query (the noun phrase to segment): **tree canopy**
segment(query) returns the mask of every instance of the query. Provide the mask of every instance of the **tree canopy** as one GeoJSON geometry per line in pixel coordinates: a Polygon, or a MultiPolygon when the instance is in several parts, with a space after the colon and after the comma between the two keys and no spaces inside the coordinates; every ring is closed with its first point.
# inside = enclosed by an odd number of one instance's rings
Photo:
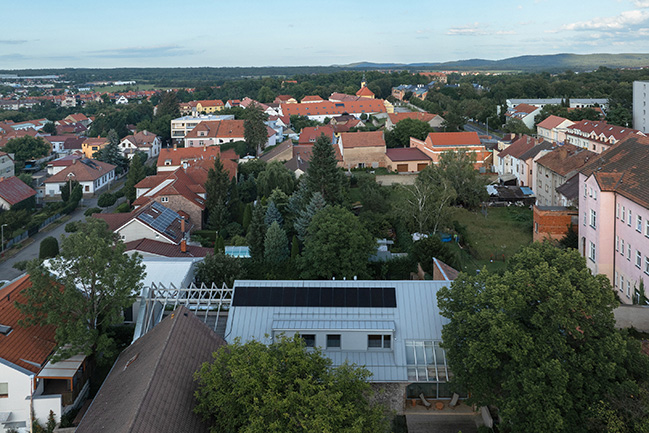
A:
{"type": "Polygon", "coordinates": [[[261,107],[257,104],[254,103],[246,108],[246,118],[244,121],[244,137],[247,144],[259,154],[263,151],[268,140],[268,136],[266,124],[265,125],[266,116],[261,107]]]}
{"type": "Polygon", "coordinates": [[[316,141],[314,145],[310,162],[307,172],[307,176],[306,180],[308,188],[311,193],[319,192],[328,204],[339,204],[342,200],[342,187],[343,183],[342,174],[337,166],[337,162],[334,151],[329,138],[322,134],[316,141]]]}
{"type": "Polygon", "coordinates": [[[199,387],[196,393],[197,405],[194,411],[211,423],[211,432],[269,433],[318,432],[362,433],[369,432],[380,433],[389,431],[389,424],[385,408],[370,402],[371,389],[366,380],[370,374],[367,370],[345,364],[334,368],[330,359],[324,356],[319,349],[306,349],[305,344],[300,337],[287,338],[280,335],[270,346],[254,340],[244,344],[237,340],[214,353],[213,363],[204,363],[195,376],[199,387]]]}
{"type": "Polygon", "coordinates": [[[444,176],[450,183],[457,195],[454,202],[469,209],[476,209],[479,205],[489,197],[485,188],[485,180],[474,167],[475,159],[475,154],[471,152],[457,151],[458,152],[448,151],[442,153],[440,157],[439,166],[444,176]]]}
{"type": "Polygon", "coordinates": [[[15,160],[19,162],[24,162],[31,159],[37,159],[46,156],[50,153],[51,146],[39,137],[35,138],[31,136],[27,135],[22,137],[12,139],[7,142],[3,149],[4,152],[15,154],[15,160]]]}
{"type": "Polygon", "coordinates": [[[208,223],[211,229],[216,230],[223,230],[228,222],[228,194],[230,183],[227,172],[226,172],[220,159],[216,157],[213,167],[209,169],[207,179],[205,183],[206,197],[206,206],[208,217],[208,223]]]}
{"type": "Polygon", "coordinates": [[[393,129],[385,133],[386,146],[390,148],[399,147],[409,147],[410,139],[412,137],[424,141],[429,133],[434,131],[432,127],[426,122],[416,119],[404,119],[397,123],[393,129]]]}
{"type": "Polygon", "coordinates": [[[86,223],[79,225],[78,231],[63,239],[59,255],[49,261],[46,266],[41,260],[31,261],[27,268],[33,285],[25,291],[26,304],[16,304],[26,316],[27,324],[50,324],[56,326],[56,342],[59,349],[55,359],[62,359],[80,353],[91,355],[109,352],[112,341],[107,333],[110,326],[121,323],[124,308],[130,307],[141,288],[144,271],[140,256],[124,254],[125,246],[118,236],[109,230],[104,221],[89,218],[86,223]]]}
{"type": "Polygon", "coordinates": [[[295,174],[284,166],[284,164],[278,161],[274,161],[267,164],[265,170],[260,172],[257,178],[257,185],[258,195],[268,197],[276,187],[280,189],[287,195],[292,193],[295,187],[295,174]]]}
{"type": "Polygon", "coordinates": [[[610,283],[604,275],[592,275],[578,251],[571,249],[563,250],[546,243],[533,245],[511,258],[504,274],[494,274],[485,270],[474,276],[462,274],[447,288],[439,290],[438,299],[441,314],[451,320],[442,330],[443,343],[455,385],[471,392],[469,403],[496,406],[502,419],[501,431],[529,432],[647,431],[649,418],[647,409],[647,383],[649,360],[640,353],[639,343],[625,338],[624,334],[614,328],[613,308],[617,305],[610,283]],[[613,425],[621,425],[625,429],[613,429],[613,425]]]}
{"type": "Polygon", "coordinates": [[[401,208],[404,219],[409,222],[413,230],[420,233],[437,232],[447,215],[446,211],[452,202],[456,198],[457,194],[451,183],[446,178],[440,167],[436,165],[430,165],[419,173],[413,185],[402,187],[404,191],[404,202],[401,208]]]}

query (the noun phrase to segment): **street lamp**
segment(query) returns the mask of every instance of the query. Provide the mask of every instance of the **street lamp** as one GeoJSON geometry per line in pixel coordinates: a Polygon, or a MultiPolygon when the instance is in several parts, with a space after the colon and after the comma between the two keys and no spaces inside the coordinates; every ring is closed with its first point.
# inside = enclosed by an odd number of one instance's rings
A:
{"type": "Polygon", "coordinates": [[[8,224],[5,223],[0,226],[1,236],[1,240],[0,240],[2,247],[2,255],[4,258],[4,227],[8,225],[8,224]]]}

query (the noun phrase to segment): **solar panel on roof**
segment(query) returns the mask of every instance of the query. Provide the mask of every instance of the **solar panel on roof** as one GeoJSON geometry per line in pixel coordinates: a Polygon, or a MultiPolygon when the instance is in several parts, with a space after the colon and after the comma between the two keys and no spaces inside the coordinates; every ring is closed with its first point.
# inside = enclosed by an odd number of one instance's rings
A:
{"type": "Polygon", "coordinates": [[[354,287],[342,288],[320,287],[264,287],[242,286],[235,289],[232,306],[285,307],[318,307],[373,308],[396,308],[396,303],[395,287],[379,288],[360,288],[354,287]]]}

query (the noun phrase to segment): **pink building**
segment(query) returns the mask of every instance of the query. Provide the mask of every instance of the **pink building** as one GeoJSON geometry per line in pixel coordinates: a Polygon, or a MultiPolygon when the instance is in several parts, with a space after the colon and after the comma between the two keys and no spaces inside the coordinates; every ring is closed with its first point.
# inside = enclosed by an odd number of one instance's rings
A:
{"type": "Polygon", "coordinates": [[[607,275],[623,303],[630,303],[638,296],[641,280],[645,286],[645,296],[649,294],[649,212],[649,137],[633,134],[591,160],[580,170],[579,215],[580,252],[586,257],[587,264],[593,273],[607,275]]]}

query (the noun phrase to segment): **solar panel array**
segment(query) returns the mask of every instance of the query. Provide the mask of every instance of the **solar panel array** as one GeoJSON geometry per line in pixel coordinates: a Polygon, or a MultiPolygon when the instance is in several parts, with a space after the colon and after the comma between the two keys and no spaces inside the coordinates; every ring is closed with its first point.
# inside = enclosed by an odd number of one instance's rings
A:
{"type": "Polygon", "coordinates": [[[363,287],[263,287],[239,286],[234,290],[233,306],[284,307],[335,307],[358,308],[396,308],[396,296],[394,287],[381,287],[375,288],[363,287]]]}
{"type": "Polygon", "coordinates": [[[169,227],[175,220],[180,218],[179,214],[167,208],[156,202],[153,202],[151,207],[153,212],[157,211],[158,215],[154,216],[147,212],[141,213],[138,218],[158,231],[175,237],[176,235],[173,231],[169,230],[169,227]]]}

